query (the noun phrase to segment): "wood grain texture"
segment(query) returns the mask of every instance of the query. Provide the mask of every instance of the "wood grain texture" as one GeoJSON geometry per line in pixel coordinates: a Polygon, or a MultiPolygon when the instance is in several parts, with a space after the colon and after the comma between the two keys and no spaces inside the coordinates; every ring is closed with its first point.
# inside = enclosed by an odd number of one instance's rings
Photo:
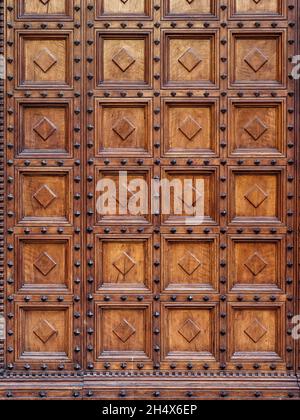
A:
{"type": "MultiPolygon", "coordinates": [[[[289,57],[296,55],[299,47],[299,1],[259,1],[139,0],[98,0],[91,6],[89,1],[6,1],[2,30],[5,26],[6,66],[4,128],[0,127],[0,167],[5,149],[5,182],[0,168],[0,234],[6,236],[0,246],[0,314],[5,313],[7,333],[0,346],[0,399],[232,399],[300,399],[299,374],[299,344],[292,339],[292,318],[299,312],[298,267],[298,172],[299,92],[290,75],[293,65],[289,57]],[[99,180],[112,179],[116,181],[116,197],[120,188],[118,176],[120,171],[128,171],[128,180],[142,179],[150,186],[151,179],[188,180],[193,184],[193,200],[197,199],[197,180],[204,184],[204,217],[202,225],[193,225],[186,209],[180,216],[172,204],[167,214],[124,214],[125,202],[113,216],[99,215],[95,207],[100,194],[96,189],[99,180]]],[[[179,192],[173,187],[171,199],[179,192]]],[[[0,0],[0,13],[5,4],[0,0]]]]}

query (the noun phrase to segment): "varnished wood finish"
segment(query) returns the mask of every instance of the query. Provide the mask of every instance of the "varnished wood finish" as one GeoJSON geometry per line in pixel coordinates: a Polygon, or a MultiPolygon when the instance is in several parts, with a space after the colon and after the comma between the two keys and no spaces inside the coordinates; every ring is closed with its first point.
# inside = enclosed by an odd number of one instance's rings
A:
{"type": "Polygon", "coordinates": [[[254,399],[299,399],[299,344],[291,338],[292,318],[299,312],[297,214],[297,179],[298,87],[289,75],[293,65],[289,58],[298,53],[298,0],[274,0],[156,0],[80,0],[18,1],[6,0],[4,20],[7,62],[5,112],[5,252],[4,267],[5,299],[0,311],[4,311],[7,328],[5,340],[0,343],[0,360],[3,364],[0,380],[0,399],[132,399],[254,399]],[[147,214],[103,216],[96,213],[97,181],[109,178],[118,181],[119,170],[128,171],[128,180],[143,179],[150,185],[152,177],[203,182],[205,197],[203,225],[186,224],[186,214],[178,215],[172,205],[168,215],[147,214]]]}

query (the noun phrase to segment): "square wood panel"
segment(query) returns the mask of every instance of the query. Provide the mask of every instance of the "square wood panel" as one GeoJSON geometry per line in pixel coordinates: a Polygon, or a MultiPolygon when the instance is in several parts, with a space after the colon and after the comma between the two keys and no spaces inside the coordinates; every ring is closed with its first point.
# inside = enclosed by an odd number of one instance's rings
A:
{"type": "Polygon", "coordinates": [[[16,126],[19,126],[18,139],[18,155],[31,157],[36,157],[54,155],[59,155],[70,156],[71,150],[71,144],[72,133],[71,129],[72,105],[71,101],[57,101],[55,102],[41,101],[37,102],[31,101],[18,101],[18,112],[16,116],[16,126]]]}
{"type": "Polygon", "coordinates": [[[183,19],[191,18],[204,17],[203,18],[216,17],[217,12],[218,8],[218,0],[167,0],[163,2],[164,10],[164,18],[183,19]]]}
{"type": "Polygon", "coordinates": [[[203,88],[216,87],[219,69],[219,64],[217,41],[217,32],[203,32],[199,30],[196,32],[191,30],[187,32],[180,31],[164,32],[163,43],[163,53],[162,72],[164,76],[163,82],[165,87],[196,88],[200,89],[203,88]]]}
{"type": "Polygon", "coordinates": [[[124,291],[149,291],[152,286],[152,237],[148,235],[139,235],[141,236],[127,235],[120,236],[116,235],[107,237],[97,236],[96,241],[96,270],[97,286],[99,290],[124,291]]]}
{"type": "Polygon", "coordinates": [[[282,18],[286,16],[286,2],[281,0],[230,0],[230,8],[231,16],[238,19],[242,18],[271,19],[282,18]]]}
{"type": "Polygon", "coordinates": [[[217,155],[219,151],[219,118],[218,113],[219,109],[219,105],[217,101],[207,101],[203,100],[199,101],[194,100],[164,100],[163,105],[163,134],[162,134],[165,156],[184,156],[207,155],[217,155]]]}
{"type": "Polygon", "coordinates": [[[47,223],[52,224],[60,224],[58,223],[68,224],[72,222],[72,210],[73,206],[72,195],[71,170],[64,169],[62,170],[38,169],[21,169],[17,171],[18,189],[18,203],[16,209],[19,223],[43,224],[47,223]]]}
{"type": "Polygon", "coordinates": [[[71,308],[67,306],[44,305],[32,304],[26,306],[19,304],[17,305],[18,319],[19,321],[16,326],[16,334],[15,336],[18,360],[46,361],[71,361],[72,353],[72,339],[71,335],[72,327],[72,317],[71,308]]]}
{"type": "Polygon", "coordinates": [[[19,72],[18,83],[19,87],[36,88],[70,88],[72,85],[73,74],[72,65],[73,58],[72,39],[72,33],[52,33],[46,32],[42,34],[32,32],[28,33],[19,33],[19,41],[18,68],[19,72]]]}
{"type": "Polygon", "coordinates": [[[284,199],[285,195],[284,192],[283,177],[284,173],[283,169],[270,170],[256,170],[250,169],[236,170],[231,168],[230,173],[230,182],[232,194],[229,204],[231,222],[248,223],[284,223],[285,219],[284,205],[285,203],[284,199]]]}
{"type": "Polygon", "coordinates": [[[73,9],[73,0],[17,0],[18,17],[21,19],[32,19],[55,20],[68,20],[72,19],[73,9]]]}
{"type": "Polygon", "coordinates": [[[261,362],[266,361],[270,361],[279,362],[283,360],[285,337],[285,328],[283,320],[283,314],[284,308],[283,304],[276,305],[260,304],[255,307],[245,303],[233,304],[229,306],[229,318],[230,326],[228,338],[229,339],[230,359],[234,361],[242,361],[246,362],[258,360],[261,362]]]}
{"type": "Polygon", "coordinates": [[[45,291],[58,292],[66,292],[72,290],[72,246],[70,237],[51,237],[43,238],[39,236],[31,236],[30,238],[21,236],[16,239],[16,248],[18,264],[16,264],[17,274],[17,286],[18,290],[23,291],[41,292],[45,291]]]}
{"type": "Polygon", "coordinates": [[[217,237],[193,237],[195,236],[184,237],[164,236],[162,250],[162,269],[163,289],[169,291],[179,291],[183,292],[192,291],[206,291],[211,292],[217,290],[218,286],[218,262],[219,258],[218,251],[218,241],[217,237]]]}
{"type": "Polygon", "coordinates": [[[164,304],[162,308],[162,329],[165,333],[162,337],[162,356],[163,360],[205,361],[203,360],[215,361],[218,342],[217,335],[218,328],[217,321],[218,312],[216,305],[176,305],[164,304]]]}
{"type": "Polygon", "coordinates": [[[228,267],[228,271],[229,285],[230,289],[236,292],[243,292],[247,291],[258,292],[263,291],[274,292],[284,291],[284,286],[286,253],[285,250],[285,241],[283,237],[274,237],[270,238],[262,237],[230,237],[229,248],[229,253],[230,261],[228,267]]]}
{"type": "Polygon", "coordinates": [[[248,32],[233,32],[232,30],[230,44],[230,78],[232,86],[241,88],[245,87],[257,89],[286,87],[286,67],[284,64],[286,61],[286,32],[282,31],[276,31],[269,32],[265,31],[260,33],[248,32]]]}
{"type": "Polygon", "coordinates": [[[230,149],[230,154],[235,155],[267,155],[265,156],[279,155],[284,156],[286,153],[286,135],[285,131],[286,119],[286,105],[284,100],[272,101],[273,102],[258,100],[253,101],[245,100],[230,100],[230,117],[229,121],[230,139],[229,145],[230,149]]]}
{"type": "Polygon", "coordinates": [[[125,167],[123,172],[118,169],[105,169],[95,168],[96,192],[96,199],[94,207],[96,212],[95,218],[97,224],[101,223],[124,224],[147,224],[152,221],[151,210],[151,182],[151,170],[143,166],[143,169],[131,167],[125,167]]]}
{"type": "Polygon", "coordinates": [[[131,361],[138,360],[150,360],[152,355],[151,342],[151,334],[148,333],[152,328],[151,314],[149,305],[122,305],[122,306],[110,305],[97,305],[96,347],[97,360],[101,360],[105,359],[112,360],[127,360],[131,361]]]}
{"type": "Polygon", "coordinates": [[[150,61],[152,53],[151,44],[151,36],[150,32],[111,32],[107,33],[97,33],[97,64],[98,86],[108,87],[138,88],[149,88],[151,84],[152,71],[150,61]]]}
{"type": "Polygon", "coordinates": [[[117,19],[150,19],[152,15],[152,0],[96,0],[97,4],[97,18],[108,19],[108,18],[117,19]]]}
{"type": "Polygon", "coordinates": [[[150,156],[152,153],[152,104],[151,100],[143,100],[135,99],[134,101],[130,100],[106,101],[97,101],[96,106],[96,115],[95,119],[96,127],[96,144],[98,156],[102,155],[135,156],[146,155],[150,156]]]}
{"type": "Polygon", "coordinates": [[[186,170],[177,170],[166,167],[162,169],[162,179],[167,180],[169,186],[162,189],[161,201],[162,219],[164,224],[169,224],[174,225],[179,224],[199,224],[199,219],[193,221],[195,208],[201,212],[201,223],[206,224],[216,224],[218,219],[217,188],[217,178],[218,172],[217,168],[186,170]]]}

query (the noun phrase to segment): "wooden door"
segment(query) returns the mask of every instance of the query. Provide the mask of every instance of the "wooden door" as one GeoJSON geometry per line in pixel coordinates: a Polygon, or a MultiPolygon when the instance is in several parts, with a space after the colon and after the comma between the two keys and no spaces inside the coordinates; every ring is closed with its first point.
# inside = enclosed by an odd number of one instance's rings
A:
{"type": "MultiPolygon", "coordinates": [[[[0,389],[5,397],[8,388],[15,387],[14,397],[26,396],[24,385],[11,375],[42,374],[43,385],[37,397],[60,397],[59,386],[67,397],[127,398],[204,398],[299,397],[296,375],[298,363],[297,345],[292,335],[292,319],[297,313],[297,248],[296,87],[291,73],[297,45],[297,1],[254,0],[174,0],[18,1],[6,0],[6,19],[7,80],[6,85],[6,140],[5,313],[7,326],[5,340],[5,370],[10,378],[0,389]],[[149,212],[124,215],[125,204],[117,200],[118,210],[112,215],[98,214],[97,205],[99,195],[98,181],[113,180],[119,193],[119,172],[126,172],[128,180],[144,180],[150,188],[152,180],[188,180],[195,191],[197,182],[204,184],[204,216],[201,224],[194,224],[185,213],[177,214],[172,206],[168,214],[152,213],[150,207],[152,189],[148,193],[149,212]],[[56,375],[49,383],[43,375],[51,372],[56,375]]],[[[129,189],[128,200],[135,193],[129,189]]]]}

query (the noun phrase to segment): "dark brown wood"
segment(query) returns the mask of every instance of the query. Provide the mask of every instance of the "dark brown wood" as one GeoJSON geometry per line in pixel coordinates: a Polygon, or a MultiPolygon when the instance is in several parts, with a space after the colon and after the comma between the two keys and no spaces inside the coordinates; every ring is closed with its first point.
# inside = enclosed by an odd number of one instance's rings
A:
{"type": "Polygon", "coordinates": [[[6,1],[4,18],[6,58],[5,107],[5,211],[4,304],[0,282],[0,316],[4,313],[6,324],[5,340],[0,341],[0,363],[4,365],[0,378],[0,399],[94,399],[146,398],[185,399],[300,399],[299,374],[299,344],[292,337],[292,318],[299,313],[297,184],[299,91],[297,83],[289,76],[293,68],[290,57],[296,55],[299,45],[298,1],[208,0],[96,0],[6,1]],[[152,177],[203,182],[205,199],[203,224],[195,226],[187,221],[187,214],[177,215],[173,206],[167,215],[124,215],[120,210],[113,216],[99,215],[96,210],[98,181],[109,178],[118,181],[119,171],[127,171],[129,181],[137,177],[150,185],[152,177]]]}

